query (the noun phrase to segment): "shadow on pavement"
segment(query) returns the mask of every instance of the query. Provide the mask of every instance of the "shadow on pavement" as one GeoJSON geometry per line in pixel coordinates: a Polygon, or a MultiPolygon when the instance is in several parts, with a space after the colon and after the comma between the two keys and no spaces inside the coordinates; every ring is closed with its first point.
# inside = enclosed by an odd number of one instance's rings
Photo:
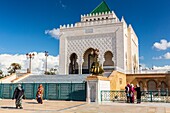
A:
{"type": "Polygon", "coordinates": [[[39,104],[36,102],[26,102],[24,103],[31,104],[39,104]]]}
{"type": "Polygon", "coordinates": [[[0,108],[7,109],[16,109],[16,107],[2,107],[0,108]]]}

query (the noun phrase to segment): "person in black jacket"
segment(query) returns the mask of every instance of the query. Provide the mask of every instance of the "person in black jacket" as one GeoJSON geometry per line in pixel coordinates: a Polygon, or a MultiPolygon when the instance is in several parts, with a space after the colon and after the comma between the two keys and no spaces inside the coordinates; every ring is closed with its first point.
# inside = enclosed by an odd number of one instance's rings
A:
{"type": "Polygon", "coordinates": [[[127,86],[125,86],[125,91],[127,99],[127,101],[125,102],[130,103],[130,84],[127,84],[127,86]]]}
{"type": "Polygon", "coordinates": [[[23,109],[22,104],[22,99],[25,99],[24,90],[23,88],[22,90],[21,84],[18,84],[18,85],[15,90],[13,96],[12,100],[13,99],[16,99],[15,104],[16,104],[16,108],[20,107],[18,108],[23,109]]]}
{"type": "Polygon", "coordinates": [[[141,91],[139,85],[136,85],[135,91],[137,92],[137,104],[141,103],[141,91]]]}

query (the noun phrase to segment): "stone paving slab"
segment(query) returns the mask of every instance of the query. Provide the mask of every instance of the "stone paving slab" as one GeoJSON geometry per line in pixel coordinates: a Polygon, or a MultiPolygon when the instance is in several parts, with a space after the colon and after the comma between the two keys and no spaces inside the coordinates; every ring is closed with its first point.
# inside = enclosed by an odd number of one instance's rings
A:
{"type": "Polygon", "coordinates": [[[23,105],[24,109],[15,109],[15,100],[3,99],[1,100],[0,101],[0,113],[10,113],[8,112],[17,113],[170,113],[170,104],[168,103],[146,103],[136,104],[120,103],[108,102],[104,102],[100,104],[94,103],[90,103],[74,101],[56,101],[48,100],[43,102],[45,103],[41,104],[37,104],[36,100],[23,100],[23,105]]]}

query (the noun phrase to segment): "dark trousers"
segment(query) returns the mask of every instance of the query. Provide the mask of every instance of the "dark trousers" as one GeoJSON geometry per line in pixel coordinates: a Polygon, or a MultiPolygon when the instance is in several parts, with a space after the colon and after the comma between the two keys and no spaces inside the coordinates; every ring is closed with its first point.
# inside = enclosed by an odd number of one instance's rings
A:
{"type": "Polygon", "coordinates": [[[41,98],[37,98],[37,102],[40,103],[42,103],[42,99],[41,98]]]}
{"type": "Polygon", "coordinates": [[[130,98],[131,97],[127,96],[127,103],[130,103],[130,98]]]}

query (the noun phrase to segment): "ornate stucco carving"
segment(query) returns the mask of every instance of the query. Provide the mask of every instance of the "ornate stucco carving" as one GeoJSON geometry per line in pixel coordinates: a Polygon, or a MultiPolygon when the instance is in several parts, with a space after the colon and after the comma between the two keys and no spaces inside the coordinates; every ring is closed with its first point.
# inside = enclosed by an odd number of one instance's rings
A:
{"type": "Polygon", "coordinates": [[[116,37],[115,33],[108,33],[106,34],[99,34],[89,35],[79,36],[67,37],[67,57],[68,61],[70,56],[72,53],[76,53],[78,57],[78,59],[82,59],[83,57],[84,52],[89,48],[94,48],[95,50],[95,48],[99,49],[100,53],[100,57],[103,58],[106,51],[110,51],[114,54],[116,54],[116,37]]]}

